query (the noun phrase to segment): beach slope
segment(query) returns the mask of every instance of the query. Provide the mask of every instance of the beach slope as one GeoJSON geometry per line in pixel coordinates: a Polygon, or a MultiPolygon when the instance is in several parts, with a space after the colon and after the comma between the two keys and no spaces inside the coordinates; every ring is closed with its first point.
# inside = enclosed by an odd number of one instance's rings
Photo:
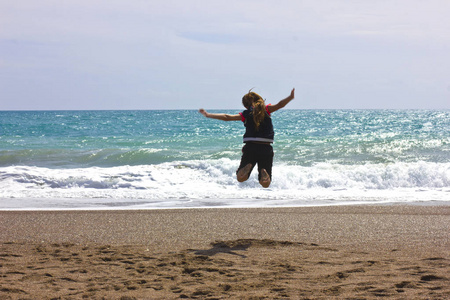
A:
{"type": "Polygon", "coordinates": [[[103,299],[177,299],[181,298],[214,299],[272,299],[276,298],[311,299],[373,299],[381,297],[396,299],[445,299],[450,297],[449,238],[450,206],[350,206],[294,208],[206,209],[127,211],[0,211],[0,270],[1,274],[0,299],[103,299]]]}

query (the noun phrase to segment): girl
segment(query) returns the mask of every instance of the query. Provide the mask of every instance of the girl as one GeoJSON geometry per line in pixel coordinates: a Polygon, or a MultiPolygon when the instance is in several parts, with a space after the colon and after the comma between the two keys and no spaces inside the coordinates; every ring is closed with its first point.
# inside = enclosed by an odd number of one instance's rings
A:
{"type": "Polygon", "coordinates": [[[271,118],[271,114],[287,105],[290,101],[294,99],[295,87],[288,97],[280,101],[275,105],[266,105],[261,96],[251,91],[242,97],[242,103],[247,110],[235,115],[225,114],[219,114],[209,113],[202,108],[198,111],[206,117],[226,121],[237,121],[241,120],[244,124],[246,128],[243,140],[245,145],[242,149],[242,154],[240,165],[236,173],[238,182],[246,181],[249,177],[255,165],[258,164],[258,179],[261,185],[266,188],[271,184],[272,176],[273,150],[272,145],[274,138],[274,132],[271,118]]]}

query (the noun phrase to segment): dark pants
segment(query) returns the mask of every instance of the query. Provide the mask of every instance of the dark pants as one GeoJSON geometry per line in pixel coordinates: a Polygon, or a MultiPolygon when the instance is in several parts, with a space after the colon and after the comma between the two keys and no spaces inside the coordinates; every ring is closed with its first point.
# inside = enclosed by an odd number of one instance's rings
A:
{"type": "MultiPolygon", "coordinates": [[[[258,180],[260,180],[261,174],[261,170],[264,169],[266,170],[272,180],[272,170],[273,158],[274,154],[272,146],[269,144],[252,143],[248,142],[242,149],[242,155],[240,165],[238,169],[239,170],[248,164],[252,164],[252,170],[255,165],[258,164],[258,180]]],[[[249,174],[250,177],[251,170],[249,174]]]]}

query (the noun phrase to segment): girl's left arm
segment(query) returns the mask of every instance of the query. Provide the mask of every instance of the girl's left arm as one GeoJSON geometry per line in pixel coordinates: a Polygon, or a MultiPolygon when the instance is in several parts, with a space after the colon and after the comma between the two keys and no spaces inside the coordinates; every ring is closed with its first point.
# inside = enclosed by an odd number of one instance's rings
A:
{"type": "Polygon", "coordinates": [[[240,114],[233,115],[227,114],[222,114],[209,113],[205,110],[204,109],[200,109],[199,112],[203,115],[208,118],[216,119],[226,121],[240,121],[242,118],[240,114]]]}
{"type": "Polygon", "coordinates": [[[268,109],[270,113],[271,113],[280,109],[284,107],[291,101],[295,98],[295,89],[296,88],[292,89],[291,94],[286,98],[278,102],[277,104],[273,105],[268,105],[268,109]]]}

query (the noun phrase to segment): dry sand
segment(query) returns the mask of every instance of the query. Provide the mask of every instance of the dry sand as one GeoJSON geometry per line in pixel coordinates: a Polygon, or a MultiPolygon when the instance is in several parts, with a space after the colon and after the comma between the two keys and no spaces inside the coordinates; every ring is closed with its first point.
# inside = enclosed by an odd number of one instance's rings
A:
{"type": "Polygon", "coordinates": [[[175,299],[186,298],[211,299],[377,299],[381,297],[393,299],[450,299],[449,236],[450,206],[342,206],[338,207],[235,209],[204,209],[123,211],[0,212],[0,299],[175,299]]]}

